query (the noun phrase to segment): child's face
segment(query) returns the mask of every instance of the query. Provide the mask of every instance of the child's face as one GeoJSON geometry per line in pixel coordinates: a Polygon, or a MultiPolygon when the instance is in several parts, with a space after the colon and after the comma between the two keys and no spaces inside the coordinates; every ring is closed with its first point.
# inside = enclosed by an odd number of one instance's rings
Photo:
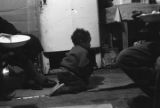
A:
{"type": "Polygon", "coordinates": [[[92,40],[88,40],[88,41],[81,43],[82,46],[88,49],[91,47],[90,41],[92,40]]]}

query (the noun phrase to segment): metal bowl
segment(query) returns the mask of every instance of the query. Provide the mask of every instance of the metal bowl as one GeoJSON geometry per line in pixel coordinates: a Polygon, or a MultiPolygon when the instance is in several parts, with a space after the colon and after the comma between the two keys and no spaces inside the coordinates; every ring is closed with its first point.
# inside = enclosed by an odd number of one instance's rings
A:
{"type": "Polygon", "coordinates": [[[138,18],[142,19],[144,22],[160,22],[160,13],[156,14],[151,14],[153,13],[150,14],[146,14],[138,16],[138,18]]]}
{"type": "Polygon", "coordinates": [[[0,39],[0,43],[3,47],[8,48],[15,48],[20,47],[26,44],[26,42],[30,40],[32,38],[30,36],[26,35],[12,35],[8,36],[1,36],[0,39]]]}

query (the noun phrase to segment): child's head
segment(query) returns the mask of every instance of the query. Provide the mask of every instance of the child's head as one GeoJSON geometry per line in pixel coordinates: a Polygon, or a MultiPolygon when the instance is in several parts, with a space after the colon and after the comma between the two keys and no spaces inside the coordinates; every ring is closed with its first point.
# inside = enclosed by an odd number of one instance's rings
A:
{"type": "Polygon", "coordinates": [[[76,29],[73,33],[71,37],[72,41],[74,45],[79,45],[86,48],[90,48],[90,43],[91,39],[90,34],[89,32],[83,29],[76,29]]]}

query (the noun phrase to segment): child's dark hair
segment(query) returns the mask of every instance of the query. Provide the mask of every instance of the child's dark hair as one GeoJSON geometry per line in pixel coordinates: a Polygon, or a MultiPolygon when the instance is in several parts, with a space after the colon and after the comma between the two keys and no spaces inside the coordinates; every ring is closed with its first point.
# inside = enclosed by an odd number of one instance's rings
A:
{"type": "Polygon", "coordinates": [[[75,30],[72,35],[71,38],[74,45],[78,45],[84,42],[90,41],[91,40],[90,33],[87,31],[83,29],[79,28],[75,30]]]}

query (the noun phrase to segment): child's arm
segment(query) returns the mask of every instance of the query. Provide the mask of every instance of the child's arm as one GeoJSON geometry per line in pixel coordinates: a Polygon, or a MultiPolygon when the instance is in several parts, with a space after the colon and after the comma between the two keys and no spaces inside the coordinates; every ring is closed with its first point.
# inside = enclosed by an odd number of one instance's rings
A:
{"type": "Polygon", "coordinates": [[[57,69],[53,69],[49,71],[49,74],[56,74],[68,72],[68,70],[66,68],[62,67],[61,67],[57,69]]]}

